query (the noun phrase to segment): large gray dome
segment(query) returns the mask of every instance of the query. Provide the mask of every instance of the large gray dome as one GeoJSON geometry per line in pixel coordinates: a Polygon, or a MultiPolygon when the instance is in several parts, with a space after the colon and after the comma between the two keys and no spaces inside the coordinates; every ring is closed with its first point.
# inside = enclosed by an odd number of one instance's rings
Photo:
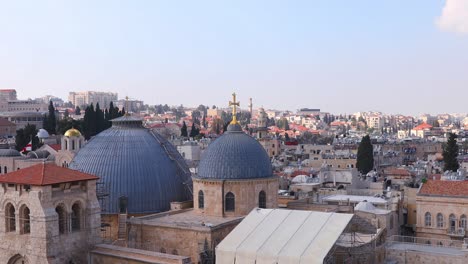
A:
{"type": "Polygon", "coordinates": [[[263,147],[252,137],[244,133],[239,125],[229,125],[228,130],[221,136],[209,145],[207,149],[203,155],[199,165],[198,174],[197,178],[208,179],[243,179],[266,178],[273,177],[271,163],[269,158],[263,147]]]}
{"type": "Polygon", "coordinates": [[[79,151],[70,164],[70,168],[95,175],[100,177],[97,188],[101,188],[110,195],[102,201],[101,208],[104,213],[119,213],[119,202],[121,197],[127,197],[128,213],[148,213],[165,211],[170,209],[170,201],[182,201],[192,199],[187,187],[191,184],[190,172],[185,162],[174,146],[158,134],[147,129],[142,126],[142,120],[126,116],[112,120],[113,126],[95,136],[79,151]]]}

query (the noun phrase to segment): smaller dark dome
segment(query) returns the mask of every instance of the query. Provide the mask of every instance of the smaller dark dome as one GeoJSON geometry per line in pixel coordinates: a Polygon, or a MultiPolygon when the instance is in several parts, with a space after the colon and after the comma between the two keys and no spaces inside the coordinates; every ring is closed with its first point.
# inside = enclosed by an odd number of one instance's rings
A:
{"type": "Polygon", "coordinates": [[[209,145],[207,149],[203,155],[199,165],[197,178],[206,179],[245,179],[266,178],[273,177],[271,163],[269,158],[263,147],[253,138],[243,132],[240,125],[231,123],[228,127],[226,132],[209,145]]]}
{"type": "Polygon", "coordinates": [[[21,155],[17,150],[13,149],[0,149],[0,157],[10,157],[21,156],[21,155]]]}

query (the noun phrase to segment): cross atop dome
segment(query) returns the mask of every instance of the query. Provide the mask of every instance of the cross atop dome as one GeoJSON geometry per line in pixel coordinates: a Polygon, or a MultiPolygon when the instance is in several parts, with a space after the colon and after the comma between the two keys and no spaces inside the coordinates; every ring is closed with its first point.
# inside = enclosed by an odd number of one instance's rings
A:
{"type": "Polygon", "coordinates": [[[234,93],[232,94],[233,100],[231,101],[229,101],[229,106],[232,107],[232,121],[229,123],[234,125],[237,124],[238,124],[237,117],[236,119],[237,110],[237,106],[240,106],[240,102],[238,101],[236,101],[236,93],[234,93]]]}

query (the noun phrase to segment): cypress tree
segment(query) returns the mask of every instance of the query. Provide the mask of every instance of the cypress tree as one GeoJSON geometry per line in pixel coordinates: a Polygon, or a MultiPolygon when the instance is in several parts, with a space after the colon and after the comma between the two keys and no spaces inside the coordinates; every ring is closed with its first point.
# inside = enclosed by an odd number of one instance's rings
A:
{"type": "Polygon", "coordinates": [[[185,122],[184,120],[181,130],[181,136],[184,137],[188,137],[187,127],[185,122]]]}
{"type": "Polygon", "coordinates": [[[444,165],[444,171],[451,171],[456,172],[459,168],[459,164],[457,159],[459,150],[458,147],[456,139],[457,136],[453,133],[449,133],[449,137],[447,142],[448,143],[444,145],[443,155],[444,165]]]}
{"type": "Polygon", "coordinates": [[[100,107],[98,102],[96,105],[95,116],[96,114],[96,134],[100,133],[102,131],[105,129],[105,123],[104,114],[102,110],[101,111],[100,107]]]}
{"type": "Polygon", "coordinates": [[[199,133],[198,129],[195,126],[195,122],[192,122],[192,125],[190,133],[190,137],[192,138],[196,137],[199,133]]]}
{"type": "Polygon", "coordinates": [[[356,167],[360,173],[365,174],[366,174],[372,170],[374,166],[373,147],[371,143],[369,135],[365,135],[362,139],[359,145],[357,154],[357,158],[356,167]]]}
{"type": "Polygon", "coordinates": [[[55,134],[56,134],[56,120],[55,109],[52,101],[50,101],[48,109],[48,113],[49,112],[47,117],[48,119],[48,127],[49,129],[47,130],[50,135],[55,134]]]}

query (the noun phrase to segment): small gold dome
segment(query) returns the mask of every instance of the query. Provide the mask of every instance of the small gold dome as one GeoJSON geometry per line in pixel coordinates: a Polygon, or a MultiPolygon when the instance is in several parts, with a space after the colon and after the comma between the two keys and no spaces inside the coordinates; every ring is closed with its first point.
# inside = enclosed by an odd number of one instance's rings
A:
{"type": "Polygon", "coordinates": [[[76,128],[72,128],[68,130],[67,130],[64,135],[66,137],[80,137],[82,135],[79,130],[75,129],[76,128]]]}

